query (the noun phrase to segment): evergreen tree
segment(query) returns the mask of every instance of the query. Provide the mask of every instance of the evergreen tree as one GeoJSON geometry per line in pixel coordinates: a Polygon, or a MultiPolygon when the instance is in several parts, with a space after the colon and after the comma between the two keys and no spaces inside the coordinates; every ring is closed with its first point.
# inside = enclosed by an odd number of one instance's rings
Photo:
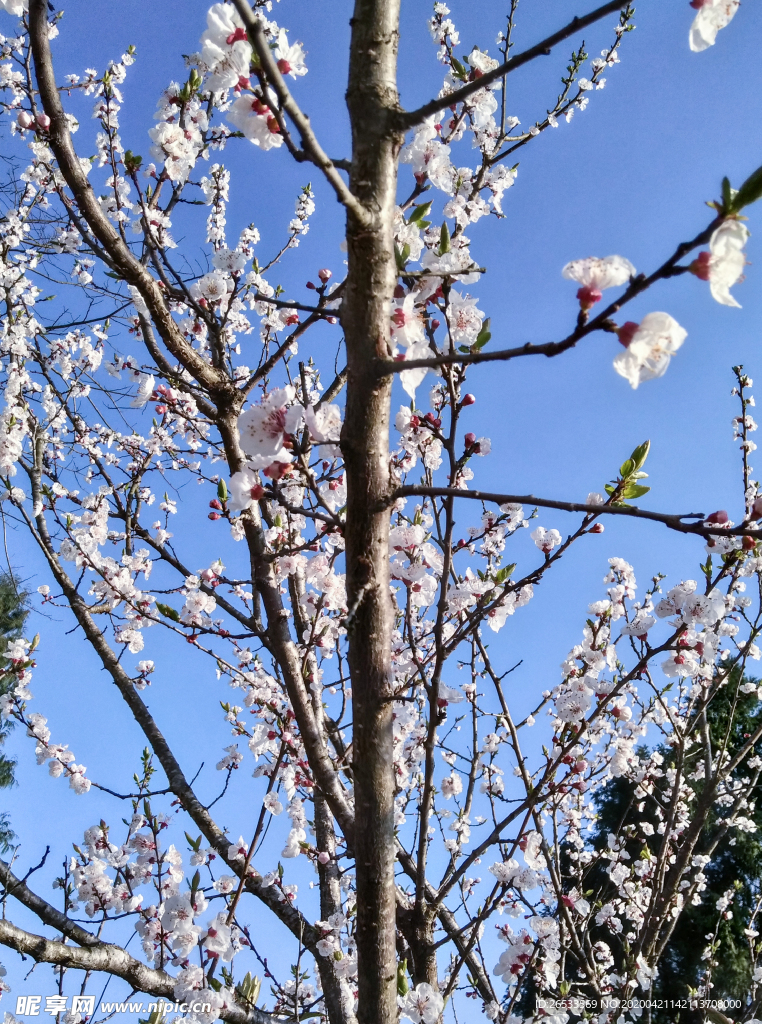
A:
{"type": "MultiPolygon", "coordinates": [[[[688,905],[680,916],[661,958],[658,977],[654,980],[652,999],[672,1000],[686,998],[699,986],[710,963],[703,956],[713,937],[716,951],[711,958],[711,999],[734,998],[746,999],[751,986],[749,941],[744,931],[760,895],[762,880],[762,808],[759,803],[759,783],[744,794],[751,806],[743,812],[758,828],[752,832],[730,829],[720,840],[705,871],[707,883],[699,905],[688,905]],[[734,893],[729,917],[720,913],[716,904],[731,889],[734,893]]],[[[727,749],[731,757],[759,725],[762,712],[756,693],[739,693],[733,677],[716,695],[706,711],[713,751],[718,749],[728,731],[727,749]]],[[[614,778],[602,789],[596,801],[599,814],[592,846],[601,850],[612,832],[626,835],[628,825],[649,820],[656,828],[657,820],[653,813],[653,800],[646,800],[641,812],[634,794],[635,786],[628,778],[614,778]]],[[[703,1010],[653,1010],[652,1024],[698,1024],[705,1019],[703,1010]]],[[[585,888],[605,894],[611,887],[605,872],[605,862],[597,862],[586,878],[585,888]]],[[[700,855],[722,828],[719,814],[715,812],[706,832],[705,846],[695,852],[700,855]]],[[[602,939],[613,947],[617,940],[605,928],[593,929],[592,942],[602,939]]],[[[632,859],[641,857],[641,843],[628,839],[625,846],[632,859]]],[[[659,747],[666,768],[674,763],[674,752],[669,747],[659,747]]],[[[762,742],[755,753],[762,755],[762,742]]],[[[642,747],[638,752],[644,756],[648,752],[642,747]]]]}
{"type": "MultiPolygon", "coordinates": [[[[11,683],[11,677],[7,671],[7,661],[5,654],[9,643],[21,635],[28,612],[26,602],[27,594],[19,590],[16,581],[10,572],[0,573],[0,695],[5,694],[11,683]]],[[[11,759],[0,749],[0,788],[5,789],[15,784],[15,760],[11,759]]],[[[0,811],[0,851],[5,852],[14,837],[6,813],[0,811]]],[[[8,735],[14,723],[5,719],[0,725],[0,748],[4,745],[8,735]]]]}

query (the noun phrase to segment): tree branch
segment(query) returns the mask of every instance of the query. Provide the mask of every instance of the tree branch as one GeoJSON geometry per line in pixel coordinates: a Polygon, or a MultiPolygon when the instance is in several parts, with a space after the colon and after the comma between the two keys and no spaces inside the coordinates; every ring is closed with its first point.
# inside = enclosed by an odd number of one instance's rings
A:
{"type": "Polygon", "coordinates": [[[399,487],[391,493],[385,503],[387,507],[393,504],[398,498],[407,496],[450,497],[462,498],[499,504],[520,504],[556,509],[568,512],[580,512],[596,517],[604,514],[623,516],[659,522],[676,531],[711,538],[726,536],[748,536],[762,540],[762,529],[755,529],[744,523],[732,528],[719,528],[715,525],[706,525],[702,522],[684,523],[685,519],[705,520],[705,513],[672,514],[653,512],[632,506],[596,505],[542,498],[532,495],[512,495],[454,488],[441,488],[416,485],[399,487]]]}
{"type": "Polygon", "coordinates": [[[544,355],[550,358],[558,355],[574,347],[578,341],[597,330],[612,331],[614,326],[609,319],[626,304],[645,291],[658,280],[669,278],[687,272],[689,268],[676,266],[680,260],[695,248],[708,242],[715,230],[725,219],[724,213],[719,213],[709,225],[691,240],[679,244],[672,255],[656,270],[648,276],[640,274],[632,278],[625,292],[588,322],[581,313],[575,330],[561,341],[544,343],[537,345],[530,343],[515,348],[486,352],[482,351],[461,353],[452,352],[425,358],[409,360],[379,360],[377,364],[379,374],[387,375],[417,368],[432,368],[451,364],[466,365],[495,361],[506,361],[517,357],[531,355],[544,355]]]}
{"type": "Polygon", "coordinates": [[[62,174],[74,196],[80,213],[108,255],[115,269],[125,282],[137,288],[165,345],[198,382],[208,387],[212,393],[233,391],[233,385],[226,373],[211,366],[185,339],[178,328],[164,299],[159,283],[137,259],[103,212],[76,154],[55,79],[49,43],[46,0],[30,0],[29,13],[30,40],[37,83],[43,108],[50,120],[47,141],[55,156],[62,174]]]}
{"type": "Polygon", "coordinates": [[[321,170],[334,191],[340,203],[350,210],[359,223],[368,225],[371,220],[370,212],[351,191],[340,175],[334,163],[322,149],[311,126],[309,117],[298,106],[283,78],[267,42],[262,24],[245,0],[232,0],[242,20],[268,80],[276,93],[279,102],[298,130],[306,154],[309,160],[321,170]]]}
{"type": "Polygon", "coordinates": [[[576,17],[566,26],[527,50],[509,59],[502,64],[473,81],[447,95],[438,97],[413,111],[402,111],[395,120],[394,127],[403,130],[407,130],[419,124],[427,118],[450,106],[462,102],[479,90],[487,88],[491,84],[539,56],[549,54],[552,47],[609,14],[621,9],[628,4],[622,0],[612,0],[583,17],[576,17]]]}
{"type": "MultiPolygon", "coordinates": [[[[175,1002],[174,989],[175,979],[163,971],[150,968],[131,956],[119,946],[94,940],[94,944],[82,949],[23,930],[6,920],[0,920],[0,943],[24,955],[31,956],[35,961],[77,970],[103,972],[126,980],[135,992],[142,992],[175,1002]]],[[[272,1024],[275,1018],[270,1014],[256,1008],[247,1011],[236,1005],[219,1010],[219,1018],[232,1024],[272,1024]]]]}

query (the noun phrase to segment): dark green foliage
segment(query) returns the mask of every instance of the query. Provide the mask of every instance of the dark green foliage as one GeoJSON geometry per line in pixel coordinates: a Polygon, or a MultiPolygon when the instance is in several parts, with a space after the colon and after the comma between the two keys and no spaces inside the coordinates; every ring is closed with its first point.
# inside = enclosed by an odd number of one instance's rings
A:
{"type": "MultiPolygon", "coordinates": [[[[699,983],[707,967],[702,955],[717,928],[718,946],[712,971],[712,999],[733,998],[745,1000],[751,987],[749,947],[744,931],[762,885],[762,810],[759,785],[748,793],[748,799],[755,802],[754,809],[742,812],[756,823],[758,831],[750,834],[734,828],[721,839],[705,872],[707,881],[700,905],[684,907],[659,964],[659,976],[654,982],[652,998],[668,1000],[686,998],[699,983]],[[718,921],[717,900],[729,889],[735,889],[731,919],[718,921]]],[[[731,756],[758,727],[762,718],[762,709],[755,694],[737,695],[737,676],[718,692],[709,706],[707,717],[713,748],[715,752],[727,734],[727,749],[731,756]]],[[[649,820],[656,827],[652,801],[646,800],[642,813],[637,811],[633,785],[626,779],[612,779],[596,799],[599,816],[593,844],[598,849],[603,847],[610,832],[619,833],[623,826],[649,820]]],[[[703,1011],[672,1010],[652,1012],[652,1024],[698,1024],[705,1019],[703,1011]]],[[[591,869],[585,881],[585,887],[601,892],[604,899],[610,890],[604,865],[591,869]]],[[[697,854],[703,853],[716,834],[718,814],[713,811],[697,854]]],[[[615,950],[617,939],[604,929],[594,929],[593,941],[603,939],[615,950]]],[[[634,861],[640,857],[642,841],[629,840],[625,846],[634,861]]],[[[669,748],[659,748],[665,767],[674,762],[674,752],[669,748]]],[[[755,772],[743,767],[735,774],[738,778],[752,776],[755,772]]],[[[657,850],[660,837],[656,833],[651,840],[651,850],[657,850]]],[[[691,760],[691,770],[696,767],[697,752],[691,760]]],[[[755,752],[762,755],[762,742],[755,752]]]]}
{"type": "MultiPolygon", "coordinates": [[[[13,677],[7,673],[8,663],[4,656],[8,643],[21,635],[28,612],[26,602],[27,594],[19,589],[13,577],[8,572],[0,573],[0,694],[6,694],[13,684],[13,677]]],[[[16,762],[7,756],[0,749],[0,789],[9,787],[15,784],[14,770],[16,762]]],[[[9,825],[7,814],[0,812],[0,851],[5,852],[14,837],[9,825]]],[[[4,744],[14,723],[5,721],[0,726],[0,748],[4,744]]]]}

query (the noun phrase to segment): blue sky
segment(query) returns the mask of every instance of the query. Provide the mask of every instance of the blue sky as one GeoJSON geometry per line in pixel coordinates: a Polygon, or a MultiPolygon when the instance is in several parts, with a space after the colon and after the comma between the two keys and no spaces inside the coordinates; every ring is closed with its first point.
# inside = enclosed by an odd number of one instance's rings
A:
{"type": "MultiPolygon", "coordinates": [[[[619,253],[647,272],[712,219],[704,201],[716,198],[724,174],[736,185],[762,162],[759,125],[762,112],[762,8],[747,1],[712,50],[691,54],[686,39],[693,12],[684,0],[643,0],[604,90],[592,94],[588,110],[522,149],[517,184],[504,198],[505,220],[471,226],[472,253],[490,271],[473,290],[492,322],[493,344],[500,346],[559,339],[574,326],[576,285],[561,278],[561,267],[572,258],[619,253]]],[[[610,366],[619,346],[611,335],[594,335],[557,360],[535,358],[471,369],[468,386],[478,397],[463,426],[493,438],[493,455],[474,466],[482,489],[581,500],[604,485],[635,445],[650,437],[650,494],[641,503],[659,511],[741,511],[740,462],[732,442],[731,365],[742,362],[752,377],[762,375],[762,208],[750,208],[747,281],[734,289],[743,310],[718,306],[705,285],[689,275],[659,285],[635,302],[622,319],[638,319],[654,309],[669,312],[688,330],[688,338],[664,377],[633,390],[610,366]]],[[[496,647],[507,664],[524,663],[510,678],[511,696],[520,710],[558,680],[559,664],[580,635],[588,602],[601,598],[608,557],[618,554],[635,565],[642,588],[654,572],[695,578],[703,546],[658,527],[611,520],[604,534],[577,546],[539,590],[535,600],[506,626],[496,647]]],[[[158,3],[79,0],[68,5],[54,49],[58,76],[104,65],[135,43],[138,58],[125,83],[121,134],[125,146],[148,157],[148,130],[158,95],[171,79],[185,75],[181,54],[197,50],[208,4],[190,0],[158,3]]],[[[124,721],[121,702],[61,613],[50,619],[34,614],[30,631],[43,634],[33,692],[57,739],[68,742],[93,778],[116,789],[127,788],[141,743],[137,729],[124,721]]],[[[294,165],[284,150],[264,155],[243,142],[223,155],[234,175],[229,235],[252,220],[261,230],[263,252],[280,246],[300,187],[311,179],[318,201],[310,232],[280,278],[293,295],[324,265],[340,274],[342,213],[314,169],[294,165]]],[[[294,87],[329,154],[348,156],[347,119],[343,104],[350,4],[283,0],[272,14],[306,47],[310,74],[294,87]]],[[[213,667],[166,643],[172,667],[148,692],[152,709],[180,750],[189,776],[206,757],[200,790],[211,797],[220,780],[208,764],[231,739],[214,707],[223,694],[213,687],[213,667]]],[[[53,865],[105,810],[98,796],[78,797],[35,765],[31,744],[17,730],[8,747],[19,759],[19,788],[2,795],[22,844],[22,863],[34,864],[54,837],[53,865]]],[[[430,4],[409,0],[403,4],[400,73],[401,102],[410,109],[437,93],[442,77],[426,27],[430,4]]],[[[574,39],[510,77],[508,110],[529,125],[552,105],[574,39]]],[[[476,44],[496,55],[495,36],[503,26],[502,5],[485,0],[450,3],[465,54],[476,44]]],[[[586,8],[576,0],[522,0],[518,10],[517,50],[530,45],[586,8]]],[[[46,580],[38,557],[19,532],[9,535],[11,559],[33,589],[46,580]]],[[[588,53],[595,57],[612,39],[613,16],[585,33],[588,53]]],[[[84,154],[92,140],[89,98],[71,103],[84,125],[75,140],[84,154]]],[[[241,810],[226,801],[222,823],[238,834],[241,810]]],[[[570,521],[561,514],[541,513],[539,523],[568,531],[570,521]]],[[[409,191],[409,169],[401,169],[401,194],[409,191]]],[[[2,14],[0,31],[10,32],[11,19],[2,14]]],[[[207,496],[185,496],[201,509],[207,496]]],[[[516,541],[531,558],[529,538],[516,541]]],[[[13,958],[2,958],[18,979],[13,958]]],[[[199,550],[199,567],[211,559],[199,550]]]]}

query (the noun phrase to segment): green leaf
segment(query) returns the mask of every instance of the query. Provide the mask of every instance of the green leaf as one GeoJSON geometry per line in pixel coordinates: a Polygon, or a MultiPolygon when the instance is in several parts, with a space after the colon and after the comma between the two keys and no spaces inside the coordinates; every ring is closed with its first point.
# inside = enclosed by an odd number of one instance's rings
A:
{"type": "Polygon", "coordinates": [[[406,243],[401,250],[395,246],[395,259],[398,271],[403,271],[410,256],[410,246],[406,243]]]}
{"type": "Polygon", "coordinates": [[[466,69],[453,55],[451,58],[451,65],[456,75],[459,79],[466,80],[468,76],[466,69]]]}
{"type": "Polygon", "coordinates": [[[636,484],[630,484],[625,489],[622,496],[626,499],[631,499],[638,498],[649,492],[651,488],[650,487],[636,484]]]}
{"type": "Polygon", "coordinates": [[[491,318],[487,318],[483,323],[482,327],[471,349],[480,350],[488,343],[492,336],[490,330],[491,318]]]}
{"type": "Polygon", "coordinates": [[[242,997],[244,1001],[251,1005],[255,1005],[261,988],[261,980],[258,976],[253,976],[248,972],[243,980],[236,988],[236,993],[242,997]]]}
{"type": "Polygon", "coordinates": [[[439,256],[449,253],[451,248],[449,230],[446,222],[443,222],[440,232],[439,256]]]}
{"type": "MultiPolygon", "coordinates": [[[[762,166],[755,171],[746,179],[732,198],[730,204],[726,201],[725,205],[727,212],[738,212],[746,206],[755,202],[762,197],[762,166]]],[[[726,179],[722,182],[724,188],[726,179]]]]}
{"type": "Polygon", "coordinates": [[[516,562],[502,568],[496,573],[495,580],[496,583],[500,584],[510,577],[516,566],[516,562]]]}
{"type": "Polygon", "coordinates": [[[429,226],[428,223],[424,223],[424,220],[428,215],[431,209],[432,203],[431,201],[415,206],[407,221],[408,224],[415,224],[422,228],[429,226]]]}
{"type": "Polygon", "coordinates": [[[732,209],[733,203],[733,191],[728,177],[724,177],[722,181],[722,196],[724,209],[728,212],[732,209]]]}
{"type": "Polygon", "coordinates": [[[397,991],[399,996],[405,996],[409,990],[409,986],[406,977],[407,963],[406,959],[398,963],[397,968],[397,991]]]}
{"type": "Polygon", "coordinates": [[[624,478],[628,478],[635,470],[635,465],[633,459],[627,459],[620,467],[620,475],[624,478]]]}
{"type": "Polygon", "coordinates": [[[180,615],[175,609],[170,606],[156,601],[156,606],[159,612],[173,621],[176,622],[180,622],[180,615]]]}
{"type": "Polygon", "coordinates": [[[604,488],[607,494],[612,495],[616,489],[615,485],[607,484],[606,483],[605,488],[604,488]]]}
{"type": "Polygon", "coordinates": [[[650,440],[647,440],[636,448],[633,452],[630,458],[635,463],[634,470],[640,470],[644,464],[650,451],[650,440]]]}
{"type": "Polygon", "coordinates": [[[223,502],[227,501],[228,495],[227,487],[225,482],[222,478],[218,483],[217,490],[217,495],[220,501],[223,502]]]}

